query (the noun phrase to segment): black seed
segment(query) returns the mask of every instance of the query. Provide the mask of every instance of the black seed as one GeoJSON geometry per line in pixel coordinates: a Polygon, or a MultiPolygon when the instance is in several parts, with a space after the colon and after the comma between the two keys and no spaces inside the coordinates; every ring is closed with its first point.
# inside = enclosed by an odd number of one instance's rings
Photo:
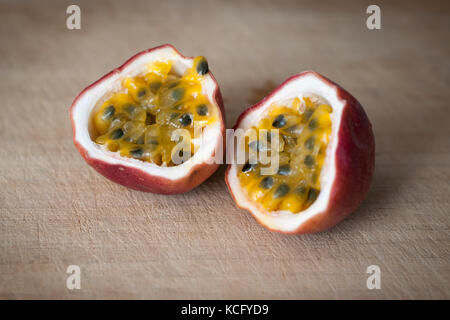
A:
{"type": "Polygon", "coordinates": [[[310,167],[314,166],[315,162],[314,158],[312,157],[314,156],[308,155],[307,155],[304,160],[304,164],[309,167],[310,167]]]}
{"type": "Polygon", "coordinates": [[[154,83],[150,83],[149,87],[153,92],[157,92],[160,88],[162,84],[161,82],[152,82],[154,83]]]}
{"type": "Polygon", "coordinates": [[[304,186],[300,186],[295,189],[295,193],[299,194],[300,195],[304,194],[306,192],[306,188],[304,186]]]}
{"type": "Polygon", "coordinates": [[[155,116],[153,114],[149,113],[146,114],[146,119],[145,124],[147,125],[151,125],[155,123],[155,116]]]}
{"type": "Polygon", "coordinates": [[[192,119],[190,115],[191,114],[186,113],[184,114],[179,118],[179,122],[180,122],[182,126],[187,126],[191,124],[192,123],[192,119]]]}
{"type": "Polygon", "coordinates": [[[262,179],[260,183],[260,187],[264,189],[270,189],[273,185],[273,178],[269,176],[270,177],[264,177],[266,178],[262,179]]]}
{"type": "Polygon", "coordinates": [[[319,192],[319,190],[312,188],[309,190],[308,197],[308,201],[311,202],[315,201],[317,199],[319,192]]]}
{"type": "Polygon", "coordinates": [[[312,109],[306,109],[304,113],[304,116],[306,120],[310,120],[309,119],[313,113],[315,111],[312,109]]]}
{"type": "Polygon", "coordinates": [[[199,75],[204,75],[209,72],[208,62],[204,58],[198,62],[196,70],[199,75]]]}
{"type": "Polygon", "coordinates": [[[172,94],[171,92],[172,98],[176,101],[177,101],[183,98],[185,92],[184,88],[175,88],[174,90],[173,88],[172,94]]]}
{"type": "Polygon", "coordinates": [[[143,149],[141,148],[137,148],[132,150],[131,149],[130,153],[133,157],[137,158],[141,158],[143,155],[143,149]]]}
{"type": "Polygon", "coordinates": [[[274,193],[274,198],[279,198],[284,196],[290,191],[290,187],[286,184],[284,183],[280,185],[279,185],[275,192],[274,193]]]}
{"type": "Polygon", "coordinates": [[[113,130],[110,134],[111,139],[116,140],[121,138],[124,134],[123,130],[120,128],[113,130]]]}
{"type": "Polygon", "coordinates": [[[142,98],[146,95],[147,91],[144,87],[143,89],[139,90],[137,96],[138,94],[138,98],[142,98]]]}
{"type": "Polygon", "coordinates": [[[314,146],[315,140],[314,142],[314,137],[311,137],[307,139],[304,144],[307,149],[312,150],[314,146]]]}
{"type": "Polygon", "coordinates": [[[257,164],[251,164],[247,162],[243,167],[242,170],[242,172],[246,173],[252,170],[256,165],[257,164]]]}
{"type": "Polygon", "coordinates": [[[281,128],[285,126],[286,124],[286,120],[285,116],[281,114],[276,117],[272,123],[272,126],[276,128],[281,128]]]}
{"type": "Polygon", "coordinates": [[[316,129],[318,127],[318,123],[317,119],[312,119],[309,123],[309,128],[312,130],[316,129]]]}
{"type": "Polygon", "coordinates": [[[115,111],[115,109],[113,105],[111,105],[107,107],[103,112],[103,114],[102,119],[105,120],[109,119],[114,115],[115,111]]]}
{"type": "Polygon", "coordinates": [[[208,109],[207,105],[203,104],[200,105],[196,107],[198,108],[196,110],[198,115],[203,116],[207,115],[208,113],[208,109]]]}
{"type": "Polygon", "coordinates": [[[176,118],[181,114],[178,113],[172,113],[170,116],[170,120],[174,120],[176,118]]]}
{"type": "Polygon", "coordinates": [[[280,166],[277,173],[280,175],[285,176],[289,175],[291,171],[290,165],[288,164],[280,166]]]}

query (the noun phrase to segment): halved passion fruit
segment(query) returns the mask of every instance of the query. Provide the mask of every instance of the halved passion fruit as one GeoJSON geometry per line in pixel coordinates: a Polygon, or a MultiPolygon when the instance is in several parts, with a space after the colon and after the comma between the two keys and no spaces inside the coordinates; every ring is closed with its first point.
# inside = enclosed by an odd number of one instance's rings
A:
{"type": "MultiPolygon", "coordinates": [[[[308,70],[287,80],[263,100],[241,114],[234,129],[244,129],[244,150],[246,155],[244,163],[232,163],[227,169],[225,178],[230,191],[238,206],[249,211],[261,224],[272,230],[287,233],[309,233],[321,231],[333,226],[349,215],[359,206],[366,194],[370,185],[374,169],[374,138],[371,125],[362,107],[357,100],[341,87],[319,74],[308,70]],[[259,156],[264,150],[266,158],[259,156]]],[[[236,149],[227,151],[236,154],[236,149]]]]}
{"type": "Polygon", "coordinates": [[[214,159],[223,153],[223,138],[225,129],[222,98],[217,82],[209,71],[206,59],[202,57],[190,58],[182,56],[173,46],[166,45],[140,52],[125,63],[82,91],[72,104],[70,111],[74,135],[74,143],[85,160],[100,173],[113,181],[137,190],[167,194],[174,194],[188,191],[202,183],[218,168],[220,162],[214,159]]]}

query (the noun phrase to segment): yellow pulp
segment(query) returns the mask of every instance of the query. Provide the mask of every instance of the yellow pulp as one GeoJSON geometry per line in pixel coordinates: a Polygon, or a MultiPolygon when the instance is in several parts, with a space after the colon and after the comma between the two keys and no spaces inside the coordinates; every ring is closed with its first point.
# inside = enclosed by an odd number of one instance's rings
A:
{"type": "MultiPolygon", "coordinates": [[[[217,111],[202,93],[201,80],[208,71],[208,66],[204,57],[196,57],[193,66],[180,76],[173,72],[171,60],[156,62],[149,65],[145,73],[133,78],[127,78],[123,80],[124,90],[115,93],[96,110],[93,119],[96,132],[95,142],[106,146],[108,150],[114,152],[119,151],[121,156],[129,157],[164,166],[172,166],[177,164],[172,160],[175,153],[184,160],[194,154],[198,146],[194,146],[191,139],[194,135],[194,121],[196,129],[201,129],[217,120],[217,111]],[[178,129],[186,129],[182,132],[173,132],[178,129]]],[[[197,130],[195,134],[202,133],[197,130]]]]}
{"type": "Polygon", "coordinates": [[[332,108],[327,104],[321,103],[318,99],[306,97],[302,99],[296,98],[291,102],[280,105],[272,104],[266,116],[252,129],[257,132],[256,140],[248,139],[247,151],[255,150],[261,153],[261,146],[266,146],[266,150],[278,153],[279,165],[277,170],[269,175],[261,173],[261,168],[270,166],[270,163],[264,165],[260,162],[253,164],[247,163],[240,167],[238,174],[239,181],[250,199],[264,207],[267,211],[288,210],[297,213],[306,209],[315,201],[320,192],[320,175],[324,160],[331,130],[331,116],[332,108]],[[273,129],[278,129],[279,141],[278,148],[271,148],[271,144],[274,140],[273,135],[278,133],[273,129]],[[269,134],[260,136],[260,129],[268,130],[269,134]]]}

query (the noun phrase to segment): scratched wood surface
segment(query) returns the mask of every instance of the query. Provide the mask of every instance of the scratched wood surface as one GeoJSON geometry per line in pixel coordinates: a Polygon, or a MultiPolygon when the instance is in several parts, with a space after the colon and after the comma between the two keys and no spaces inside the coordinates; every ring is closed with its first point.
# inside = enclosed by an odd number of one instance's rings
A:
{"type": "Polygon", "coordinates": [[[81,30],[68,31],[66,27],[66,7],[74,1],[1,1],[0,6],[0,142],[0,298],[275,298],[383,299],[388,298],[450,298],[450,92],[449,2],[393,1],[381,4],[382,30],[370,31],[365,26],[369,1],[204,1],[179,1],[75,1],[81,8],[81,30]],[[206,55],[223,92],[229,128],[243,110],[260,99],[290,75],[309,69],[318,71],[339,83],[360,100],[373,124],[376,140],[376,170],[372,187],[364,203],[353,216],[331,230],[315,235],[289,236],[270,232],[258,225],[250,215],[236,208],[225,186],[223,167],[201,186],[189,193],[173,196],[154,195],[130,190],[106,180],[87,165],[73,146],[68,109],[75,96],[86,86],[137,52],[164,43],[172,43],[185,55],[206,55]],[[73,264],[81,266],[81,290],[69,291],[66,287],[66,267],[73,264]],[[366,269],[370,264],[381,267],[381,290],[368,290],[366,269]]]}

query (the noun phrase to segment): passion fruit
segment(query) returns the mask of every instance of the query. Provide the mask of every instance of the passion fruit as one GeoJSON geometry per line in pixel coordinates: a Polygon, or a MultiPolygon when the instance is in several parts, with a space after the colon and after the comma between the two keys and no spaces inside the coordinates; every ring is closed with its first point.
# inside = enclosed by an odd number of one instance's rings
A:
{"type": "MultiPolygon", "coordinates": [[[[364,198],[370,186],[374,170],[374,151],[375,145],[371,124],[360,103],[343,88],[316,72],[306,71],[288,79],[264,99],[241,114],[234,127],[235,131],[241,129],[245,132],[243,144],[247,159],[245,163],[232,162],[226,170],[225,179],[233,199],[239,207],[247,210],[264,226],[271,230],[286,233],[310,233],[322,231],[335,225],[355,211],[364,198]],[[270,160],[277,159],[276,167],[271,161],[263,163],[258,156],[252,163],[250,159],[251,152],[260,152],[269,150],[270,160]]],[[[235,145],[229,145],[228,154],[237,152],[235,145]]]]}
{"type": "Polygon", "coordinates": [[[223,153],[223,140],[225,127],[223,103],[219,87],[208,66],[207,60],[203,57],[184,57],[172,45],[164,45],[138,53],[118,68],[112,71],[82,91],[75,99],[70,109],[75,145],[86,162],[107,178],[124,186],[143,191],[166,194],[174,194],[188,191],[199,185],[218,169],[220,161],[213,160],[223,153]]]}

